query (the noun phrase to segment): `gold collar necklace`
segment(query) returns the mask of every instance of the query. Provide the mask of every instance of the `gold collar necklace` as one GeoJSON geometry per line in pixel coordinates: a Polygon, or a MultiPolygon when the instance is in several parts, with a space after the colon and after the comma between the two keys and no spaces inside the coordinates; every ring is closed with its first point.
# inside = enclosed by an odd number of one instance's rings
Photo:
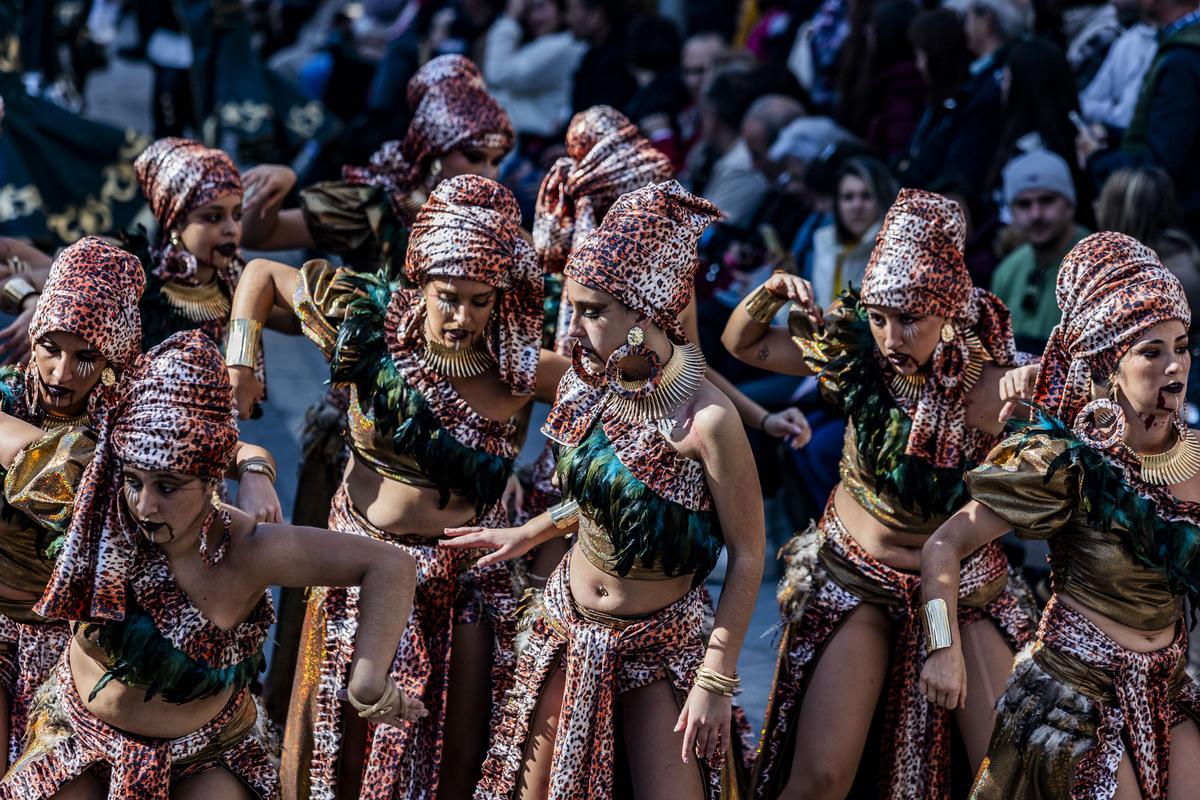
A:
{"type": "Polygon", "coordinates": [[[1168,486],[1183,483],[1200,472],[1200,439],[1191,429],[1183,429],[1176,443],[1165,453],[1143,455],[1138,453],[1122,441],[1121,446],[1139,462],[1142,479],[1149,484],[1159,486],[1168,486]]]}
{"type": "MultiPolygon", "coordinates": [[[[928,370],[921,370],[911,375],[896,373],[889,379],[889,387],[896,398],[917,402],[921,399],[930,374],[928,370]]],[[[969,330],[964,336],[968,347],[969,355],[962,386],[964,392],[969,391],[980,378],[984,361],[987,359],[987,355],[977,334],[969,330]]]]}
{"type": "Polygon", "coordinates": [[[91,417],[86,411],[82,414],[71,417],[66,417],[56,416],[46,413],[42,419],[40,424],[40,428],[45,431],[51,431],[66,427],[91,427],[91,417]]]}
{"type": "Polygon", "coordinates": [[[194,322],[205,322],[228,319],[231,311],[231,301],[218,279],[214,280],[206,284],[194,286],[165,281],[162,286],[162,293],[171,307],[183,316],[194,322]]]}
{"type": "MultiPolygon", "coordinates": [[[[661,380],[656,388],[646,397],[634,400],[628,399],[611,392],[607,396],[607,404],[616,416],[627,421],[644,422],[666,419],[693,396],[702,382],[707,367],[703,354],[696,345],[690,343],[682,345],[674,345],[672,356],[663,368],[661,380]]],[[[633,390],[645,385],[645,381],[617,380],[623,388],[633,390]]]]}
{"type": "Polygon", "coordinates": [[[492,368],[497,363],[484,344],[482,337],[470,347],[463,349],[448,347],[432,338],[426,330],[425,337],[425,349],[420,355],[421,361],[431,370],[446,377],[470,378],[480,375],[492,368]]]}

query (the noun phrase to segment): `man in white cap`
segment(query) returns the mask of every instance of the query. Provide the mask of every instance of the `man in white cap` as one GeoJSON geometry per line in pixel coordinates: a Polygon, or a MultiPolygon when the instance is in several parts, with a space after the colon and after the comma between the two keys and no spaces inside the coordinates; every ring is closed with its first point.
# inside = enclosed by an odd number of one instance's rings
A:
{"type": "Polygon", "coordinates": [[[997,266],[990,288],[1009,308],[1018,349],[1028,352],[1040,352],[1054,327],[1062,318],[1055,296],[1057,272],[1062,259],[1089,231],[1075,221],[1076,192],[1069,166],[1059,155],[1046,150],[1039,150],[1017,156],[1008,163],[1002,173],[1004,198],[1012,212],[1013,224],[1024,236],[1026,243],[1014,251],[997,266]]]}

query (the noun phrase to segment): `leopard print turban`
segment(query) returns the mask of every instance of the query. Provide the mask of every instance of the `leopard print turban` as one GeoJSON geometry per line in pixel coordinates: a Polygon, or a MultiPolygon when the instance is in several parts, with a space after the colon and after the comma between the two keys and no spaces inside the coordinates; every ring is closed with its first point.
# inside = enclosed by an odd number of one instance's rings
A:
{"type": "Polygon", "coordinates": [[[414,115],[404,140],[386,142],[371,158],[367,167],[343,167],[343,180],[347,183],[379,186],[389,193],[393,209],[402,214],[403,206],[399,199],[414,189],[434,158],[465,147],[492,147],[510,150],[515,143],[515,134],[507,114],[488,90],[477,66],[462,55],[444,55],[429,61],[409,80],[406,99],[414,115]]]}
{"type": "Polygon", "coordinates": [[[1053,331],[1043,356],[1034,402],[1053,412],[1062,421],[1074,424],[1077,433],[1092,446],[1108,446],[1107,437],[1096,432],[1089,411],[1100,406],[1124,419],[1119,405],[1105,399],[1091,404],[1089,382],[1093,375],[1107,379],[1114,372],[1121,357],[1149,329],[1165,321],[1180,320],[1187,330],[1192,316],[1180,281],[1164,267],[1151,249],[1127,235],[1103,231],[1087,237],[1073,248],[1059,268],[1056,295],[1063,317],[1053,331]]]}
{"type": "Polygon", "coordinates": [[[565,271],[567,277],[591,288],[611,294],[628,307],[646,314],[678,345],[688,341],[678,317],[692,297],[695,271],[698,265],[697,244],[702,233],[719,215],[719,210],[711,203],[690,193],[673,180],[622,195],[614,204],[599,227],[592,231],[568,260],[565,271]]]}
{"type": "Polygon", "coordinates": [[[939,342],[933,353],[930,375],[916,409],[905,453],[925,458],[935,466],[947,468],[958,466],[964,454],[966,388],[962,384],[970,354],[964,333],[973,331],[998,365],[1013,366],[1029,358],[1016,352],[1008,310],[994,294],[974,286],[964,262],[965,220],[957,203],[934,193],[905,188],[887,213],[865,273],[861,294],[862,303],[943,317],[953,330],[953,338],[939,342]]]}
{"type": "Polygon", "coordinates": [[[87,237],[64,249],[54,260],[30,325],[30,341],[35,344],[44,334],[60,331],[77,335],[97,349],[115,370],[124,371],[139,355],[141,343],[141,321],[138,305],[145,283],[145,273],[139,260],[129,253],[96,237],[87,237]]]}
{"type": "MultiPolygon", "coordinates": [[[[114,371],[123,373],[134,361],[140,352],[142,335],[139,303],[145,283],[145,273],[141,263],[135,256],[96,237],[87,237],[64,249],[55,259],[31,320],[29,331],[31,347],[47,334],[62,332],[77,335],[101,353],[114,371]]],[[[31,359],[25,371],[26,393],[33,419],[39,418],[36,363],[31,359]]],[[[100,408],[110,402],[109,389],[98,383],[89,396],[88,413],[95,419],[100,408]]]]}
{"type": "MultiPolygon", "coordinates": [[[[407,276],[413,284],[423,287],[431,278],[462,278],[483,282],[499,290],[495,324],[490,324],[486,345],[499,364],[501,380],[518,395],[533,392],[541,344],[543,288],[535,253],[521,233],[519,206],[510,192],[498,183],[475,175],[462,175],[440,183],[421,210],[411,230],[406,263],[407,276]]],[[[399,307],[404,301],[397,295],[388,314],[397,318],[399,342],[423,342],[424,315],[399,307]]]]}
{"type": "Polygon", "coordinates": [[[164,241],[189,212],[225,195],[244,194],[240,174],[228,155],[222,151],[208,148],[198,142],[180,138],[168,137],[152,143],[137,159],[134,165],[139,184],[162,231],[164,241]]]}
{"type": "Polygon", "coordinates": [[[120,383],[117,401],[101,415],[95,456],[83,474],[66,543],[57,560],[53,575],[36,611],[46,617],[76,620],[123,619],[125,614],[126,585],[136,560],[138,534],[121,494],[121,466],[179,472],[209,482],[220,482],[235,452],[238,436],[232,389],[221,353],[208,335],[196,329],[175,334],[139,358],[120,383]]]}
{"type": "Polygon", "coordinates": [[[608,106],[598,105],[575,115],[567,129],[566,144],[569,156],[558,160],[544,179],[538,196],[533,227],[533,238],[544,272],[561,272],[569,255],[599,223],[610,205],[625,193],[674,178],[675,174],[669,159],[654,147],[622,113],[608,106]]]}

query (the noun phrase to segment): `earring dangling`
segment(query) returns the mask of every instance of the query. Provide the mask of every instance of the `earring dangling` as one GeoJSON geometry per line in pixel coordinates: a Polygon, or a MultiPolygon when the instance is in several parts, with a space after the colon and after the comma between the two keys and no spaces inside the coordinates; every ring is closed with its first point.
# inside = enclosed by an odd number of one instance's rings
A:
{"type": "Polygon", "coordinates": [[[215,488],[209,498],[213,509],[206,518],[199,537],[199,552],[202,562],[207,566],[214,566],[221,560],[225,553],[230,539],[232,522],[229,514],[222,506],[218,492],[215,488]],[[207,534],[215,517],[221,519],[222,534],[220,542],[215,551],[211,552],[206,547],[207,534]]]}
{"type": "Polygon", "coordinates": [[[111,367],[107,366],[101,371],[100,383],[107,388],[112,386],[116,381],[116,375],[114,371],[111,367]]]}
{"type": "Polygon", "coordinates": [[[172,229],[169,235],[169,244],[172,249],[183,249],[183,244],[178,230],[172,229]]]}
{"type": "Polygon", "coordinates": [[[662,376],[663,364],[656,352],[651,348],[644,345],[644,330],[634,325],[627,334],[627,344],[614,351],[607,361],[604,376],[609,389],[614,395],[629,400],[639,400],[648,396],[657,388],[662,376]],[[619,362],[631,356],[644,358],[650,367],[650,376],[643,381],[627,381],[620,377],[619,362]]]}
{"type": "Polygon", "coordinates": [[[430,174],[434,177],[439,177],[444,169],[440,158],[434,158],[430,164],[430,174]]]}
{"type": "Polygon", "coordinates": [[[940,338],[943,343],[949,343],[954,340],[956,333],[954,327],[949,322],[945,322],[941,328],[940,333],[940,338]]]}
{"type": "Polygon", "coordinates": [[[602,387],[605,382],[605,376],[599,373],[593,372],[583,360],[583,348],[576,339],[572,347],[571,360],[572,369],[576,375],[584,384],[594,388],[602,387]]]}

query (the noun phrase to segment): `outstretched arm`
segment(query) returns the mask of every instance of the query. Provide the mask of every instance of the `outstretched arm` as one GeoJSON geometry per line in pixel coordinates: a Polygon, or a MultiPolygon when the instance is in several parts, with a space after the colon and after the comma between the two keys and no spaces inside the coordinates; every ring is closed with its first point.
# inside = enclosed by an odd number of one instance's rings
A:
{"type": "Polygon", "coordinates": [[[299,208],[281,211],[282,202],[295,184],[296,176],[290,168],[282,165],[263,164],[246,171],[242,177],[247,196],[244,205],[243,230],[241,244],[246,249],[272,251],[314,247],[314,242],[299,208]]]}
{"type": "MultiPolygon", "coordinates": [[[[285,525],[258,524],[244,542],[244,552],[237,562],[244,571],[241,576],[253,590],[272,585],[296,587],[319,586],[359,586],[359,623],[346,688],[349,696],[363,704],[370,705],[383,698],[390,685],[389,674],[400,639],[410,615],[416,580],[415,562],[411,555],[392,545],[369,538],[319,529],[285,525]]],[[[368,717],[369,721],[396,724],[405,719],[411,720],[426,714],[419,700],[409,698],[407,716],[399,716],[399,706],[392,708],[388,714],[368,717]]]]}

